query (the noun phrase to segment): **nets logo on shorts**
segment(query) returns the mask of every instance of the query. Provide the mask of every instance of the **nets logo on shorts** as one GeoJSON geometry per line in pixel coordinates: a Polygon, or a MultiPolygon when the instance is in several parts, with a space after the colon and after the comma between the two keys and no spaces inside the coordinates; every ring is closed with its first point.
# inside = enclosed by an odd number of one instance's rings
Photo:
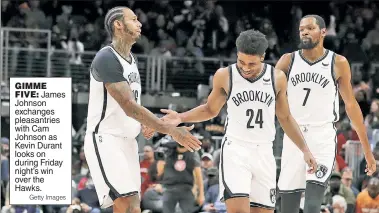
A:
{"type": "Polygon", "coordinates": [[[275,204],[276,200],[276,189],[272,188],[274,189],[270,189],[270,199],[273,204],[275,204]]]}
{"type": "Polygon", "coordinates": [[[186,166],[186,162],[183,160],[177,160],[175,163],[174,167],[176,170],[181,172],[181,171],[185,170],[186,166]]]}
{"type": "Polygon", "coordinates": [[[326,174],[328,170],[328,169],[325,165],[319,164],[317,169],[315,173],[315,176],[320,179],[324,177],[326,174]]]}

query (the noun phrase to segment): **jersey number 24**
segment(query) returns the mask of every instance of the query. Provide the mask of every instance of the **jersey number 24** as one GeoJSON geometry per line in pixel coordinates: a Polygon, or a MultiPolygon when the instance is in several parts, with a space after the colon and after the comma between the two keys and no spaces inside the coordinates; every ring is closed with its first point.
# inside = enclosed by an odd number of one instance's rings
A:
{"type": "Polygon", "coordinates": [[[253,124],[259,125],[259,128],[263,128],[263,122],[262,109],[259,109],[255,111],[252,109],[247,109],[246,112],[246,116],[250,117],[247,123],[247,129],[256,127],[253,124]],[[256,121],[253,121],[254,120],[256,121]]]}

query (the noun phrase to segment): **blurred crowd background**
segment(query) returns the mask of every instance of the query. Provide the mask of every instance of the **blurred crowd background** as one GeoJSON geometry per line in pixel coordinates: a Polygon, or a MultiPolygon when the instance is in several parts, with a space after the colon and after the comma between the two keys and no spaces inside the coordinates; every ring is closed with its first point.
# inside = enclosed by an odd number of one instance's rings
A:
{"type": "MultiPolygon", "coordinates": [[[[38,212],[112,212],[111,208],[101,211],[82,148],[85,128],[89,80],[89,66],[96,52],[111,41],[103,28],[103,21],[107,10],[115,6],[128,6],[135,12],[142,24],[142,36],[131,50],[137,56],[143,90],[142,104],[160,116],[159,108],[170,108],[179,112],[188,110],[204,102],[212,87],[212,76],[218,68],[235,62],[236,57],[235,40],[240,32],[247,29],[258,29],[267,36],[269,47],[266,54],[266,63],[275,64],[282,54],[296,50],[299,41],[298,27],[301,17],[308,14],[318,14],[325,19],[327,26],[327,36],[325,40],[325,47],[345,56],[350,62],[353,78],[352,82],[356,98],[364,116],[370,142],[379,169],[379,3],[372,1],[308,1],[300,2],[188,0],[182,1],[159,0],[153,1],[111,0],[76,1],[46,0],[1,0],[1,54],[2,60],[1,109],[1,212],[33,213],[38,212]],[[27,77],[54,76],[70,76],[73,80],[73,133],[72,206],[10,206],[9,200],[9,77],[27,77]]],[[[142,183],[141,190],[142,208],[145,212],[170,213],[163,210],[169,205],[176,205],[176,212],[184,212],[182,208],[192,208],[191,212],[225,212],[225,206],[218,201],[218,168],[220,157],[220,147],[226,115],[224,108],[219,116],[209,121],[196,125],[193,131],[203,142],[202,149],[195,153],[183,152],[169,136],[157,134],[150,140],[139,137],[142,183]],[[194,199],[172,190],[173,186],[193,194],[194,199]],[[200,187],[204,190],[205,202],[198,202],[200,187]],[[195,172],[199,167],[202,171],[200,175],[195,172]],[[163,202],[170,197],[171,203],[163,202]]],[[[340,107],[340,120],[337,124],[338,146],[334,171],[324,197],[323,212],[333,212],[338,206],[343,212],[379,213],[379,185],[364,173],[365,163],[356,132],[352,127],[341,102],[340,107]],[[376,194],[373,199],[368,192],[376,194]]],[[[277,159],[277,170],[279,175],[283,131],[277,124],[277,138],[274,142],[274,153],[277,159]]],[[[379,171],[372,176],[379,178],[379,171]]],[[[280,212],[279,206],[275,211],[280,212]]]]}

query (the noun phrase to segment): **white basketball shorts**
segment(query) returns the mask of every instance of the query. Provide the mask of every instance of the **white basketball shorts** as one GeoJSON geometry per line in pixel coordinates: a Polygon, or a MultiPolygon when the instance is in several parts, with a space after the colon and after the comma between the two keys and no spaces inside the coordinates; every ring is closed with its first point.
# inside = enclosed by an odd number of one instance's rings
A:
{"type": "Polygon", "coordinates": [[[334,168],[334,164],[336,155],[336,146],[337,144],[336,131],[334,124],[331,123],[320,126],[299,125],[308,146],[318,165],[317,171],[313,174],[308,174],[307,171],[309,169],[303,158],[303,154],[291,140],[284,134],[281,162],[281,170],[278,183],[278,186],[280,193],[291,193],[305,190],[306,182],[310,182],[322,185],[326,185],[334,168]]]}
{"type": "Polygon", "coordinates": [[[243,141],[235,140],[228,136],[225,136],[222,143],[219,170],[220,191],[219,192],[220,200],[224,201],[230,198],[239,197],[248,197],[250,200],[250,206],[271,209],[275,209],[276,197],[276,162],[273,153],[273,149],[272,142],[268,142],[264,144],[255,144],[250,141],[243,141]]]}
{"type": "Polygon", "coordinates": [[[128,196],[139,195],[141,182],[137,140],[133,138],[118,137],[107,134],[97,134],[94,133],[85,135],[84,148],[85,156],[88,164],[90,173],[95,186],[101,208],[106,208],[112,206],[115,199],[128,196]]]}

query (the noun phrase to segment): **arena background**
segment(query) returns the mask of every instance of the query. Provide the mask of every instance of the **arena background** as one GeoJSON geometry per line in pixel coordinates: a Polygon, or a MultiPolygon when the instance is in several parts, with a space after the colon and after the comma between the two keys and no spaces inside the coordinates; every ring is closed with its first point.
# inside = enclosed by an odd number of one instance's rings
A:
{"type": "MultiPolygon", "coordinates": [[[[350,62],[355,94],[363,113],[373,151],[378,162],[379,116],[378,106],[379,90],[379,19],[378,2],[370,1],[284,1],[280,2],[268,1],[208,1],[204,0],[184,1],[148,1],[104,0],[82,1],[36,0],[1,0],[1,7],[1,94],[1,133],[2,151],[1,156],[2,202],[2,212],[8,212],[15,209],[20,212],[29,207],[28,213],[36,211],[33,206],[15,207],[8,206],[7,187],[9,172],[8,150],[9,140],[9,77],[52,77],[67,76],[72,77],[73,85],[72,125],[73,131],[73,193],[86,189],[86,163],[81,149],[84,134],[88,95],[89,72],[88,68],[97,50],[110,42],[102,24],[107,10],[115,6],[128,6],[136,13],[142,25],[142,38],[132,47],[132,52],[137,56],[143,89],[142,104],[158,115],[160,108],[169,108],[181,111],[192,108],[203,102],[211,88],[212,76],[218,68],[227,66],[236,60],[235,40],[239,32],[248,29],[257,29],[266,34],[269,44],[265,59],[267,63],[274,65],[281,55],[295,50],[298,43],[298,25],[302,16],[309,14],[318,14],[325,19],[327,26],[327,36],[325,40],[325,47],[345,56],[350,62]]],[[[338,124],[338,154],[336,172],[340,171],[344,167],[350,167],[353,171],[353,184],[360,192],[367,178],[364,174],[364,161],[357,135],[352,128],[341,102],[340,107],[341,118],[338,124]]],[[[199,157],[205,152],[211,153],[216,168],[225,117],[225,109],[217,118],[197,125],[193,132],[208,146],[199,152],[199,157]]],[[[157,133],[152,140],[146,141],[142,136],[138,138],[142,161],[144,144],[153,144],[155,149],[159,151],[161,144],[170,139],[157,133]]],[[[278,175],[280,171],[280,160],[282,141],[282,129],[277,125],[277,138],[274,143],[274,153],[277,159],[278,175]]],[[[51,212],[66,211],[58,207],[37,206],[37,211],[51,212]]],[[[97,207],[90,190],[88,199],[92,201],[93,209],[97,207]]]]}

